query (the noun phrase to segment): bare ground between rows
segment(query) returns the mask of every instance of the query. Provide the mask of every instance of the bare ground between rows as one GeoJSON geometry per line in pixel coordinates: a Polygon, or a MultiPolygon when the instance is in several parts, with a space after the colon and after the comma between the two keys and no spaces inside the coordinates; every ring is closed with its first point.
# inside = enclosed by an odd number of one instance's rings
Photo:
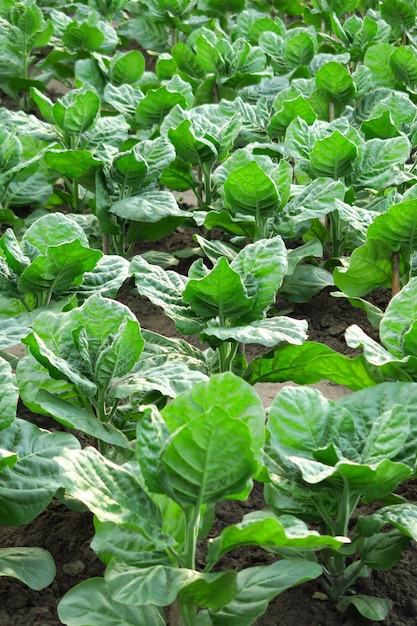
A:
{"type": "MultiPolygon", "coordinates": [[[[19,582],[0,576],[0,626],[57,626],[61,623],[57,617],[56,606],[62,596],[77,583],[90,577],[103,575],[104,566],[96,557],[89,545],[94,533],[92,517],[89,513],[78,513],[69,510],[55,499],[45,512],[30,523],[19,528],[1,527],[0,546],[40,546],[50,551],[56,562],[57,574],[53,584],[39,592],[32,591],[19,582]]],[[[358,626],[371,623],[352,611],[342,615],[321,595],[319,583],[315,581],[286,591],[270,604],[265,615],[257,620],[257,626],[358,626]]],[[[405,550],[399,565],[386,572],[373,572],[371,578],[361,580],[358,592],[390,598],[392,606],[390,614],[384,622],[374,622],[388,626],[412,626],[417,624],[417,591],[415,583],[417,572],[417,546],[413,543],[405,550]]],[[[362,312],[352,308],[347,301],[332,298],[327,289],[307,304],[294,306],[291,315],[308,320],[310,340],[324,342],[334,349],[347,354],[351,353],[344,342],[344,332],[351,323],[358,323],[369,333],[375,334],[362,312]]],[[[170,336],[178,336],[171,321],[146,299],[138,296],[135,290],[125,289],[120,297],[136,314],[142,327],[170,336]]],[[[211,534],[217,534],[224,526],[240,521],[244,514],[265,507],[261,485],[256,485],[247,502],[224,501],[217,508],[217,519],[211,534]]],[[[231,552],[222,562],[222,567],[240,569],[256,565],[270,563],[275,557],[260,549],[246,548],[231,552]]],[[[19,416],[30,420],[45,428],[56,428],[57,424],[48,418],[32,415],[23,407],[19,407],[19,416]]],[[[317,385],[326,396],[336,399],[349,391],[324,381],[317,385]]],[[[268,385],[257,388],[265,404],[269,405],[281,385],[268,385]]],[[[411,501],[416,501],[417,486],[414,480],[402,487],[402,494],[411,501]]],[[[259,347],[250,346],[247,352],[249,361],[259,353],[259,347]]],[[[287,307],[288,303],[278,302],[277,309],[287,307]]],[[[191,342],[198,343],[198,338],[190,337],[191,342]]],[[[166,245],[169,251],[172,240],[166,245]]]]}

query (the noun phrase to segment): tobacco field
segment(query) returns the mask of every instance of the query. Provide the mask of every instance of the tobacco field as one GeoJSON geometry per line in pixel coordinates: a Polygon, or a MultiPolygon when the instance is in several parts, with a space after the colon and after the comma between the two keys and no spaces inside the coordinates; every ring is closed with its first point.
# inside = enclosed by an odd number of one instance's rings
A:
{"type": "Polygon", "coordinates": [[[1,0],[0,15],[0,626],[363,626],[367,624],[410,626],[417,621],[417,187],[417,0],[135,0],[1,0]]]}

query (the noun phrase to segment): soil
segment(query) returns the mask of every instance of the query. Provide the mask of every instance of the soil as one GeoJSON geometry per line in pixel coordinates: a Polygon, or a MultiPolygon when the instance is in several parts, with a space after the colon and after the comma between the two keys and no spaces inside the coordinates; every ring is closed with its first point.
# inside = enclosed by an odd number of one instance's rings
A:
{"type": "MultiPolygon", "coordinates": [[[[91,513],[72,512],[56,499],[38,518],[19,528],[2,527],[0,546],[40,546],[50,551],[56,562],[57,574],[53,584],[41,591],[32,591],[18,581],[0,576],[0,626],[56,626],[60,624],[56,611],[57,603],[70,588],[87,578],[104,575],[104,566],[96,557],[89,545],[94,533],[91,513]]],[[[271,602],[265,614],[255,622],[259,626],[357,626],[381,623],[387,626],[411,626],[417,623],[417,591],[415,583],[417,572],[417,545],[413,542],[405,550],[399,565],[386,572],[373,572],[370,578],[362,579],[357,586],[357,592],[389,598],[392,608],[385,622],[371,622],[360,617],[353,609],[342,615],[327,600],[317,581],[301,585],[285,592],[271,602]]],[[[376,338],[376,332],[368,323],[363,312],[353,308],[348,301],[330,296],[331,289],[326,289],[305,305],[291,305],[287,302],[277,301],[277,309],[292,308],[291,315],[309,321],[309,339],[322,342],[343,353],[353,354],[344,341],[344,332],[350,324],[357,323],[376,338]]],[[[165,316],[145,298],[138,296],[130,282],[121,290],[120,299],[135,312],[142,327],[170,336],[178,336],[169,318],[165,316]]],[[[216,524],[212,532],[216,534],[225,526],[239,521],[249,511],[265,508],[261,485],[256,484],[248,502],[224,501],[217,508],[216,524]]],[[[246,548],[229,553],[222,566],[238,569],[271,562],[275,557],[260,549],[246,548]]],[[[189,245],[189,234],[180,229],[176,234],[152,245],[170,252],[189,245]]],[[[19,406],[19,416],[33,421],[43,428],[62,428],[51,419],[30,414],[24,406],[19,406]]],[[[336,399],[350,392],[344,388],[324,381],[317,385],[326,396],[336,399]]],[[[282,385],[259,385],[258,390],[267,407],[282,385]]],[[[417,481],[410,481],[402,486],[402,494],[411,501],[417,501],[417,481]]],[[[259,353],[259,347],[252,346],[248,354],[251,359],[259,353]]],[[[382,305],[386,305],[387,297],[382,291],[378,296],[382,305]]],[[[191,342],[198,342],[197,337],[188,337],[191,342]]]]}

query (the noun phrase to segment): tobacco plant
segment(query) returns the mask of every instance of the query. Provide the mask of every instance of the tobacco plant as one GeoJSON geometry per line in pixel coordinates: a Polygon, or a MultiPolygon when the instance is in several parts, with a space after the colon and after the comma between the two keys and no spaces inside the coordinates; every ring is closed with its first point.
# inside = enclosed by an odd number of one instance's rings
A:
{"type": "MultiPolygon", "coordinates": [[[[0,500],[1,504],[0,521],[2,525],[18,526],[29,522],[45,509],[61,486],[54,457],[60,454],[64,448],[74,450],[80,445],[75,438],[67,433],[51,433],[40,429],[31,423],[16,417],[18,394],[15,377],[9,364],[0,357],[0,377],[2,389],[2,395],[0,403],[0,422],[1,438],[0,461],[0,500]]],[[[33,589],[39,590],[49,585],[55,577],[55,564],[51,554],[42,548],[30,547],[9,547],[0,549],[0,576],[9,576],[20,580],[33,589]]]]}
{"type": "Polygon", "coordinates": [[[259,398],[253,389],[231,373],[214,376],[177,396],[161,413],[150,408],[138,425],[135,458],[129,463],[118,467],[90,448],[56,461],[61,465],[68,492],[86,504],[95,515],[96,534],[91,545],[107,566],[105,577],[87,580],[69,591],[59,604],[58,611],[61,621],[69,626],[87,622],[92,625],[112,620],[124,625],[169,624],[179,626],[253,624],[265,611],[269,601],[287,588],[318,576],[322,570],[318,564],[297,558],[251,567],[238,572],[231,569],[212,571],[222,555],[234,547],[241,545],[291,546],[313,550],[326,546],[338,547],[348,540],[319,535],[290,516],[280,519],[263,511],[247,516],[241,525],[228,527],[219,536],[209,541],[208,551],[203,554],[200,540],[207,536],[213,524],[216,504],[225,499],[245,500],[252,487],[252,480],[262,468],[264,432],[264,412],[259,398]],[[203,559],[206,565],[198,567],[203,559]]]}
{"type": "Polygon", "coordinates": [[[184,335],[200,334],[203,339],[209,343],[211,349],[207,354],[207,365],[210,372],[241,371],[247,365],[240,345],[256,342],[265,346],[272,346],[282,342],[301,344],[305,339],[306,323],[283,316],[267,317],[268,308],[274,303],[277,291],[282,283],[287,266],[286,250],[281,238],[277,236],[270,239],[263,239],[247,246],[236,255],[230,263],[225,256],[220,256],[210,271],[200,259],[191,266],[188,277],[150,265],[139,255],[132,260],[130,271],[134,275],[138,292],[146,296],[155,304],[162,307],[164,311],[175,323],[177,329],[184,335]]]}
{"type": "Polygon", "coordinates": [[[368,619],[384,620],[389,610],[389,601],[355,592],[355,584],[358,578],[369,575],[372,569],[382,570],[390,568],[398,562],[403,549],[415,535],[414,524],[417,508],[391,493],[405,480],[415,475],[416,460],[415,435],[417,426],[414,408],[417,390],[415,383],[385,383],[348,396],[336,402],[326,400],[318,390],[305,388],[288,388],[281,391],[274,400],[268,415],[268,438],[266,463],[270,473],[270,481],[265,488],[266,501],[277,515],[291,514],[310,522],[319,522],[327,534],[334,536],[348,536],[352,543],[335,550],[329,547],[321,551],[319,560],[323,567],[322,583],[327,595],[342,612],[352,605],[368,619]],[[356,523],[351,519],[360,501],[388,503],[381,512],[371,516],[361,515],[361,507],[356,523]],[[388,522],[395,528],[385,532],[380,529],[388,522]]]}

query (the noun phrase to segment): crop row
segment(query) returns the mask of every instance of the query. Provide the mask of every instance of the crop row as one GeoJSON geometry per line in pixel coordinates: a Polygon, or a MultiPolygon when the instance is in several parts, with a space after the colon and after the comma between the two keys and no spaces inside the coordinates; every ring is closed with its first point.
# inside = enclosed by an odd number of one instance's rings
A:
{"type": "MultiPolygon", "coordinates": [[[[210,0],[43,2],[6,0],[0,9],[0,88],[9,107],[0,108],[0,333],[1,523],[17,526],[35,518],[56,495],[70,506],[85,506],[95,514],[94,550],[106,565],[106,577],[82,582],[59,603],[59,618],[69,626],[87,624],[226,626],[254,624],[274,597],[291,586],[320,576],[327,595],[342,612],[352,605],[368,619],[384,620],[390,608],[386,599],[350,594],[356,579],[372,570],[392,568],[416,532],[417,508],[393,493],[400,483],[416,475],[417,391],[417,346],[415,265],[417,192],[414,156],[417,140],[417,4],[410,0],[329,2],[210,0]],[[307,338],[307,323],[273,311],[277,294],[293,302],[308,302],[318,291],[332,284],[379,329],[380,344],[354,325],[346,330],[347,345],[362,351],[351,359],[307,338]],[[171,318],[181,335],[198,335],[207,349],[142,329],[133,312],[115,299],[126,280],[171,318]],[[253,512],[209,541],[203,570],[196,565],[196,546],[212,529],[216,504],[224,499],[246,500],[255,480],[264,483],[268,510],[253,512]],[[279,393],[266,415],[253,385],[258,381],[312,383],[324,377],[349,387],[354,393],[335,403],[309,388],[290,388],[279,393]],[[278,557],[274,564],[221,572],[219,561],[226,552],[244,545],[261,546],[278,557]],[[155,242],[180,226],[192,229],[196,246],[176,255],[152,251],[136,255],[138,241],[155,242]],[[86,434],[96,446],[83,449],[73,434],[44,431],[16,416],[18,397],[32,412],[51,416],[67,428],[86,434]],[[362,298],[380,287],[392,289],[393,298],[384,312],[362,298]],[[351,519],[361,499],[382,504],[374,514],[351,519]],[[247,363],[244,345],[258,343],[271,351],[247,363]],[[171,268],[186,254],[197,256],[185,276],[171,268]],[[8,349],[21,341],[27,348],[24,358],[14,358],[8,349]],[[178,195],[192,192],[192,206],[178,205],[178,195]],[[311,521],[321,525],[324,535],[308,528],[311,521]],[[64,96],[50,90],[61,83],[64,96]]],[[[45,550],[19,548],[0,551],[0,574],[16,576],[37,590],[54,580],[54,564],[45,550]]]]}

